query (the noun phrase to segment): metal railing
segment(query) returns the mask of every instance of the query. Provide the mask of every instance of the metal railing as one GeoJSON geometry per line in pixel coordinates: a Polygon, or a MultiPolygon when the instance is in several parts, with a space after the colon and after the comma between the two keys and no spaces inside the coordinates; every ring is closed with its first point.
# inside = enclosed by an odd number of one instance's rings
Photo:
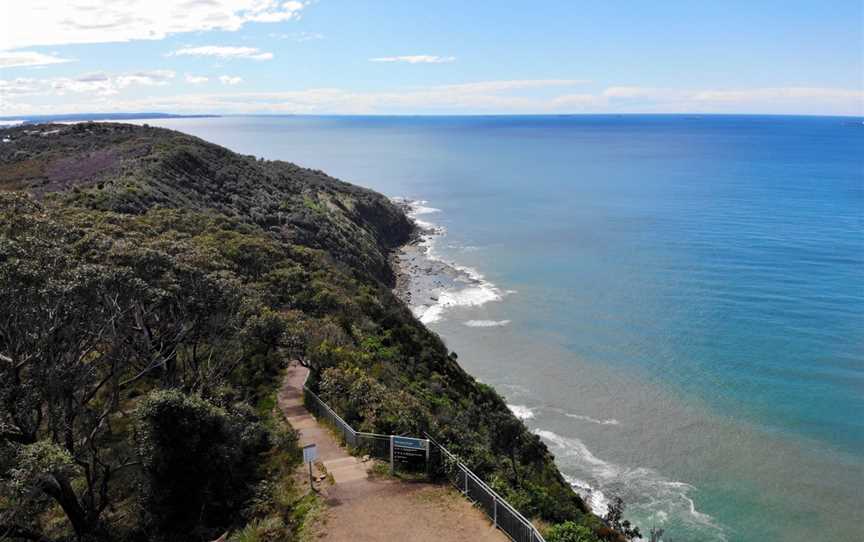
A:
{"type": "Polygon", "coordinates": [[[545,542],[543,537],[532,523],[522,515],[456,457],[427,433],[426,436],[437,453],[432,456],[437,457],[441,463],[441,470],[451,483],[470,500],[476,503],[492,520],[494,525],[516,542],[545,542]]]}
{"type": "MultiPolygon", "coordinates": [[[[475,474],[454,455],[430,436],[426,435],[431,447],[431,460],[438,463],[439,471],[464,495],[486,513],[496,527],[506,534],[513,542],[546,542],[533,524],[522,515],[475,474]]],[[[348,446],[365,452],[373,457],[386,460],[390,459],[391,436],[356,431],[346,422],[316,394],[309,389],[304,382],[303,388],[305,404],[317,417],[329,421],[342,436],[348,446]]]]}
{"type": "Polygon", "coordinates": [[[356,431],[319,397],[304,384],[303,388],[305,405],[314,413],[316,417],[325,419],[343,436],[345,443],[350,447],[362,451],[375,458],[389,460],[390,456],[390,436],[356,431]]]}

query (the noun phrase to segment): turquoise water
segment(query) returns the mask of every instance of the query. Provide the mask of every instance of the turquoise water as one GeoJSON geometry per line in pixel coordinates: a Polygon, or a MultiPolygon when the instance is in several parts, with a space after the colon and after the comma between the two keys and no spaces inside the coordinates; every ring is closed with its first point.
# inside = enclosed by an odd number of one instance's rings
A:
{"type": "Polygon", "coordinates": [[[447,229],[433,242],[436,256],[482,273],[489,303],[467,295],[429,320],[471,373],[497,387],[531,428],[546,440],[566,475],[600,508],[611,495],[622,495],[630,504],[630,515],[644,527],[663,525],[670,540],[855,540],[864,488],[864,125],[860,119],[796,117],[582,116],[578,117],[248,117],[147,121],[185,131],[247,154],[290,160],[391,195],[424,200],[428,212],[417,217],[447,229]]]}

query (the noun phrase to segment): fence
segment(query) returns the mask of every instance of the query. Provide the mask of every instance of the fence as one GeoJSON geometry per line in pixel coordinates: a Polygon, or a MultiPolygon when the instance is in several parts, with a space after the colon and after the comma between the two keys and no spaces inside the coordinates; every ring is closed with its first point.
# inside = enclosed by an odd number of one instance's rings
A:
{"type": "MultiPolygon", "coordinates": [[[[460,461],[457,457],[436,441],[430,435],[426,434],[429,443],[430,461],[434,466],[435,472],[446,477],[460,492],[482,509],[499,529],[515,542],[545,542],[538,530],[523,516],[460,461]]],[[[361,450],[378,459],[391,460],[391,436],[356,431],[304,384],[303,388],[305,404],[317,417],[326,419],[342,434],[346,443],[351,447],[361,450]]]]}
{"type": "Polygon", "coordinates": [[[310,409],[316,417],[325,419],[330,422],[343,437],[348,446],[362,451],[373,457],[384,460],[390,460],[390,452],[391,440],[390,436],[356,431],[304,384],[303,390],[304,394],[304,401],[308,409],[310,409]]]}
{"type": "Polygon", "coordinates": [[[497,528],[501,530],[516,542],[545,542],[543,537],[530,521],[523,516],[467,467],[459,461],[457,457],[436,441],[430,435],[426,435],[436,453],[432,454],[433,460],[438,460],[441,468],[437,470],[443,473],[455,487],[469,499],[477,504],[489,517],[497,528]]]}

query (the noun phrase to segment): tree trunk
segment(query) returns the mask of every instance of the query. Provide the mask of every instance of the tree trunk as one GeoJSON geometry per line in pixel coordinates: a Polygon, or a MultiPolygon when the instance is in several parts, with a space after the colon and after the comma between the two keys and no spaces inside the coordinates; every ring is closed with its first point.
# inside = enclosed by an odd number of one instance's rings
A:
{"type": "Polygon", "coordinates": [[[49,475],[49,477],[43,484],[43,490],[59,504],[68,518],[76,534],[79,539],[92,532],[95,522],[87,520],[87,515],[81,506],[76,495],[69,482],[65,477],[56,475],[49,475]]]}
{"type": "Polygon", "coordinates": [[[510,454],[510,458],[512,467],[514,474],[515,482],[517,487],[522,487],[519,479],[519,474],[517,466],[517,463],[515,455],[515,450],[511,449],[510,454]]]}

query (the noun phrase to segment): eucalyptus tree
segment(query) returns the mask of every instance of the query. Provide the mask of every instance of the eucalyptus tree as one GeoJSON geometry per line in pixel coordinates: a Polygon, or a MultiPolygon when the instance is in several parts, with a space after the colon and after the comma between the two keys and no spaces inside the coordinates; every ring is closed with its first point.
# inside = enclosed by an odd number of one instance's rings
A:
{"type": "Polygon", "coordinates": [[[282,321],[245,295],[235,275],[184,264],[177,251],[148,246],[144,241],[129,243],[100,234],[97,228],[76,226],[94,216],[59,216],[24,196],[0,196],[0,452],[0,511],[0,537],[13,533],[29,538],[39,538],[36,517],[52,503],[61,508],[79,539],[97,535],[104,529],[103,514],[117,499],[114,489],[122,470],[138,467],[142,459],[121,428],[125,412],[133,409],[136,395],[154,387],[173,388],[203,396],[214,395],[249,354],[249,344],[261,349],[278,347],[282,321]]]}

